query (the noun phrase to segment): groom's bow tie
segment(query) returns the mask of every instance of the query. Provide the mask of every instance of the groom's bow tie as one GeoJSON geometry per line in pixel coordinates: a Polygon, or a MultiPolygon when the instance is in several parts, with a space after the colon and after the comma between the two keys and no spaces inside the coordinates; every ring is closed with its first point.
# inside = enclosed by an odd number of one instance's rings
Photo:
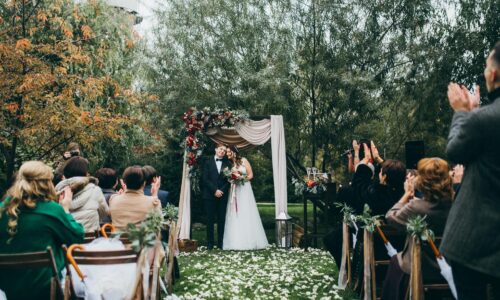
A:
{"type": "Polygon", "coordinates": [[[216,161],[221,161],[222,163],[223,159],[221,159],[217,158],[216,161]]]}

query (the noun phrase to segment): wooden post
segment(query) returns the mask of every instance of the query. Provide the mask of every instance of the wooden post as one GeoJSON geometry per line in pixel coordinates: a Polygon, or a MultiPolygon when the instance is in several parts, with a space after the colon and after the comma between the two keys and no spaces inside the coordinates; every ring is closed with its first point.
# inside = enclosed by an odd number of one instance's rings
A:
{"type": "Polygon", "coordinates": [[[423,286],[421,268],[421,242],[419,238],[413,235],[411,238],[412,239],[411,260],[410,289],[410,300],[424,300],[423,293],[423,286]]]}

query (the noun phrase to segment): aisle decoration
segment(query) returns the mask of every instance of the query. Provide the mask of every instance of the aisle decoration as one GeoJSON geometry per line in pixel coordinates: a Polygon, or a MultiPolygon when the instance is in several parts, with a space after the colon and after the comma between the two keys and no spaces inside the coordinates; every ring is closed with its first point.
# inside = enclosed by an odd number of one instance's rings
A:
{"type": "MultiPolygon", "coordinates": [[[[427,242],[433,251],[440,269],[440,272],[446,281],[447,281],[453,296],[457,300],[457,292],[452,273],[452,269],[437,248],[434,242],[435,237],[432,230],[428,229],[428,225],[425,220],[426,216],[417,216],[414,218],[410,219],[407,225],[407,231],[414,240],[414,243],[420,243],[420,240],[427,242]]],[[[419,297],[423,287],[421,276],[413,276],[413,270],[410,279],[411,287],[410,291],[417,294],[416,297],[419,297]]],[[[415,251],[412,251],[412,267],[420,271],[420,258],[419,247],[413,247],[415,251]]]]}
{"type": "Polygon", "coordinates": [[[179,257],[180,262],[183,266],[183,276],[175,287],[175,294],[182,299],[355,299],[354,293],[350,291],[342,291],[335,285],[337,273],[333,259],[327,251],[311,248],[307,251],[295,247],[289,250],[281,249],[272,246],[265,250],[255,251],[207,251],[203,246],[199,251],[192,253],[181,253],[179,257]]]}

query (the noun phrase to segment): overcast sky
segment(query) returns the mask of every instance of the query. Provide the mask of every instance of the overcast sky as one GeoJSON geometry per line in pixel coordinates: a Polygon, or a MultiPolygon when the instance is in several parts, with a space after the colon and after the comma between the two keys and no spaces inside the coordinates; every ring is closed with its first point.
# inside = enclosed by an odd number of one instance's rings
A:
{"type": "Polygon", "coordinates": [[[147,35],[147,34],[155,23],[155,17],[153,11],[157,6],[157,1],[155,0],[138,0],[139,2],[139,14],[143,19],[143,21],[139,24],[135,26],[136,30],[143,36],[147,35]]]}

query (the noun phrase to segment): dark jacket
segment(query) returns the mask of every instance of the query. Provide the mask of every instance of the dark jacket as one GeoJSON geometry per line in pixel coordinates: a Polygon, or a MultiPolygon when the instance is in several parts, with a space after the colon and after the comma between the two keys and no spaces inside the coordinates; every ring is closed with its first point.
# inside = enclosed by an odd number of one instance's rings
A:
{"type": "MultiPolygon", "coordinates": [[[[429,229],[431,229],[437,237],[442,236],[446,221],[451,205],[451,200],[433,203],[415,198],[404,204],[397,202],[387,213],[386,217],[387,223],[398,227],[402,231],[406,232],[406,226],[409,220],[417,216],[426,216],[425,220],[428,224],[429,229]]],[[[424,242],[422,245],[422,273],[424,279],[441,279],[440,271],[433,252],[428,244],[424,242]]],[[[412,240],[408,238],[403,250],[398,253],[398,261],[402,270],[409,275],[411,270],[411,250],[413,246],[412,240]]]]}
{"type": "Polygon", "coordinates": [[[497,232],[500,228],[500,87],[488,95],[495,102],[470,112],[456,112],[453,117],[446,152],[451,161],[465,165],[465,169],[460,190],[450,212],[443,238],[441,249],[445,257],[471,269],[500,278],[500,236],[497,232]]]}
{"type": "Polygon", "coordinates": [[[354,197],[351,201],[350,205],[354,208],[356,214],[361,214],[365,204],[368,204],[372,211],[372,215],[385,215],[390,208],[402,197],[404,190],[392,188],[388,186],[377,183],[372,180],[373,174],[370,168],[364,164],[360,164],[357,168],[352,181],[352,186],[354,197]]]}
{"type": "Polygon", "coordinates": [[[217,166],[215,160],[213,156],[207,157],[203,165],[201,183],[202,199],[209,199],[214,198],[215,192],[220,189],[224,194],[224,198],[227,197],[228,192],[229,188],[229,182],[227,178],[225,178],[223,170],[226,168],[230,168],[230,164],[228,160],[223,159],[222,164],[221,171],[222,172],[218,173],[217,166]]]}

